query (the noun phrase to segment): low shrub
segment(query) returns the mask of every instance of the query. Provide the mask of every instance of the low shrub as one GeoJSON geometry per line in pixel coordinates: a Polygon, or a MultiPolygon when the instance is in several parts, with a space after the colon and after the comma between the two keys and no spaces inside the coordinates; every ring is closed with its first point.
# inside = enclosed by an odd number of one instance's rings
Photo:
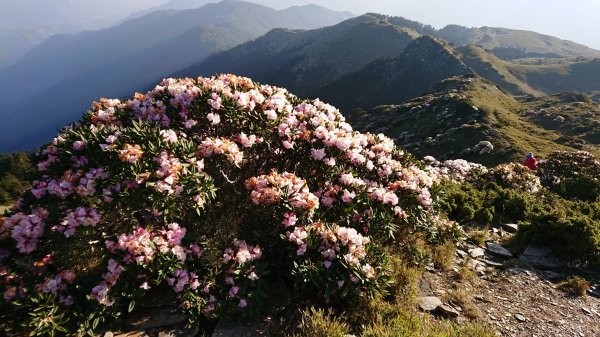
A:
{"type": "Polygon", "coordinates": [[[571,295],[576,296],[585,296],[590,288],[590,282],[583,278],[578,276],[576,276],[569,279],[558,284],[559,289],[560,289],[571,295]]]}

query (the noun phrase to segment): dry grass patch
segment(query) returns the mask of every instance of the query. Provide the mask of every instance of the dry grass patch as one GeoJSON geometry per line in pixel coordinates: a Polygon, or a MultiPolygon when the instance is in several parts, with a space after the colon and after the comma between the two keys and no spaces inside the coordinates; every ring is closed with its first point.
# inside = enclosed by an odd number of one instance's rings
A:
{"type": "Polygon", "coordinates": [[[585,296],[590,288],[590,283],[586,279],[576,276],[569,279],[558,284],[558,288],[570,295],[577,296],[585,296]]]}

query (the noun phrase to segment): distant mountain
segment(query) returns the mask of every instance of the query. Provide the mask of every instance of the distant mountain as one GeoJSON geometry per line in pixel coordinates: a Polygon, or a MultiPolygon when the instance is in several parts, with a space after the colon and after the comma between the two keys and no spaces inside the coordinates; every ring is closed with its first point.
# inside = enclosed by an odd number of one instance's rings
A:
{"type": "Polygon", "coordinates": [[[153,12],[164,10],[182,10],[198,8],[209,3],[214,3],[220,0],[170,0],[167,2],[159,5],[134,12],[118,22],[117,24],[133,19],[138,18],[153,12]]]}
{"type": "Polygon", "coordinates": [[[164,3],[166,0],[91,0],[0,0],[0,30],[10,29],[12,30],[59,26],[69,27],[76,30],[91,29],[96,29],[107,26],[136,11],[164,3]]]}
{"type": "Polygon", "coordinates": [[[380,59],[366,66],[360,71],[343,76],[313,94],[335,105],[347,113],[357,108],[370,109],[378,105],[398,103],[420,94],[440,81],[449,77],[473,73],[455,54],[453,50],[444,42],[429,36],[423,36],[411,42],[399,56],[380,59]]]}
{"type": "Polygon", "coordinates": [[[410,43],[421,35],[411,29],[397,26],[377,15],[366,14],[343,22],[334,26],[308,31],[299,31],[276,29],[257,39],[221,53],[213,55],[200,63],[175,73],[175,77],[188,76],[212,75],[216,73],[233,73],[252,77],[254,80],[283,86],[300,95],[308,95],[325,85],[348,73],[353,72],[382,57],[400,54],[410,43]]]}
{"type": "Polygon", "coordinates": [[[0,43],[2,47],[0,51],[0,69],[14,62],[27,53],[31,48],[45,39],[55,34],[76,33],[86,30],[98,29],[109,26],[133,12],[158,4],[166,0],[129,0],[125,1],[115,0],[67,0],[0,0],[0,43]]]}
{"type": "Polygon", "coordinates": [[[387,134],[412,153],[419,156],[432,155],[439,159],[463,158],[467,160],[490,165],[508,161],[521,160],[524,153],[532,152],[544,156],[555,150],[573,150],[582,149],[600,155],[600,107],[581,94],[562,94],[519,101],[493,83],[476,75],[467,75],[446,79],[421,96],[396,105],[380,106],[370,111],[351,115],[350,120],[358,130],[387,134]]]}
{"type": "Polygon", "coordinates": [[[177,70],[189,66],[215,52],[227,49],[262,35],[276,27],[311,29],[334,24],[348,18],[351,14],[335,12],[318,6],[294,7],[279,11],[251,3],[234,1],[224,1],[195,9],[179,11],[158,11],[104,30],[83,33],[72,36],[56,36],[39,45],[20,61],[9,68],[0,71],[0,116],[4,120],[0,127],[0,134],[8,139],[0,143],[0,152],[33,147],[51,138],[56,129],[77,119],[93,100],[102,97],[119,97],[144,88],[150,83],[177,70]]]}
{"type": "Polygon", "coordinates": [[[541,34],[531,31],[489,27],[471,28],[455,25],[449,25],[435,32],[436,36],[445,40],[458,46],[473,44],[479,45],[484,48],[491,51],[502,58],[511,59],[533,57],[569,58],[580,57],[600,57],[600,51],[592,49],[583,45],[570,41],[564,40],[551,36],[541,34]]]}

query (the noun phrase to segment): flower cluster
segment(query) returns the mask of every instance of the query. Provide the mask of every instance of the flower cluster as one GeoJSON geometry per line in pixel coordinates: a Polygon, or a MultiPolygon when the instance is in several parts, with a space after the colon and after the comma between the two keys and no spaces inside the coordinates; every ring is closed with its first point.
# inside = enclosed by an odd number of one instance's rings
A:
{"type": "MultiPolygon", "coordinates": [[[[334,224],[328,225],[321,223],[316,223],[305,227],[297,227],[292,231],[286,231],[287,240],[294,245],[296,265],[295,273],[299,275],[304,279],[316,284],[315,291],[324,290],[341,298],[346,292],[341,289],[346,288],[352,292],[360,292],[360,288],[366,285],[377,287],[379,274],[376,267],[372,266],[368,260],[374,258],[368,254],[368,247],[371,241],[369,237],[362,235],[352,228],[338,226],[334,224]]],[[[302,285],[311,288],[311,284],[302,285]]],[[[374,261],[378,264],[382,261],[374,261]]]]}
{"type": "Polygon", "coordinates": [[[76,228],[81,225],[86,226],[94,226],[100,222],[100,215],[94,208],[90,208],[79,207],[74,211],[69,212],[66,216],[61,222],[57,230],[62,233],[67,237],[74,235],[76,228]]]}
{"type": "Polygon", "coordinates": [[[17,249],[22,253],[30,253],[35,250],[39,239],[43,234],[45,226],[44,220],[48,217],[48,212],[42,208],[38,208],[31,214],[17,213],[5,219],[0,234],[0,238],[1,238],[9,234],[16,242],[17,249]]]}
{"type": "Polygon", "coordinates": [[[122,266],[118,264],[115,260],[111,259],[108,261],[107,272],[102,275],[103,281],[92,289],[92,295],[95,300],[99,303],[105,306],[111,306],[114,304],[114,300],[109,296],[109,292],[112,286],[116,284],[123,270],[122,266]]]}
{"type": "Polygon", "coordinates": [[[262,281],[261,277],[265,268],[259,264],[262,256],[262,251],[259,246],[254,246],[248,245],[244,240],[233,240],[233,247],[225,249],[222,261],[225,271],[224,276],[225,290],[227,301],[235,303],[239,309],[244,309],[249,306],[258,294],[252,294],[258,287],[257,282],[262,281]]]}
{"type": "Polygon", "coordinates": [[[508,164],[502,164],[495,167],[490,170],[489,175],[498,183],[503,186],[511,188],[520,191],[530,193],[536,193],[540,191],[542,187],[539,178],[533,172],[522,165],[515,163],[510,163],[508,164]]]}
{"type": "Polygon", "coordinates": [[[311,212],[319,206],[318,198],[309,191],[305,181],[292,173],[284,172],[280,174],[273,170],[269,175],[264,175],[251,178],[245,181],[245,187],[251,191],[250,197],[253,203],[257,205],[262,204],[272,204],[284,201],[296,209],[303,209],[311,212]]]}
{"type": "MultiPolygon", "coordinates": [[[[134,261],[138,264],[142,265],[151,263],[157,253],[165,254],[170,252],[181,261],[185,261],[188,251],[181,245],[181,241],[185,235],[186,229],[181,227],[176,223],[172,223],[168,225],[168,229],[162,229],[156,233],[150,232],[143,228],[139,227],[129,234],[123,234],[118,237],[118,241],[107,241],[106,245],[108,250],[111,252],[121,251],[125,253],[123,260],[126,264],[134,261]]],[[[194,251],[189,251],[198,255],[197,245],[194,245],[194,251]]]]}
{"type": "Polygon", "coordinates": [[[50,293],[55,295],[59,295],[59,301],[65,305],[69,305],[73,304],[73,297],[70,295],[64,295],[63,292],[67,287],[69,285],[73,283],[77,275],[73,272],[68,270],[63,270],[57,275],[53,278],[48,279],[44,282],[38,285],[36,289],[38,293],[50,293]]]}
{"type": "MultiPolygon", "coordinates": [[[[242,162],[243,158],[243,152],[239,150],[238,145],[233,141],[223,138],[218,139],[206,138],[201,144],[199,150],[199,154],[203,157],[208,158],[214,155],[225,155],[228,161],[236,165],[238,165],[242,162]]],[[[248,139],[245,144],[250,144],[248,139]]]]}
{"type": "Polygon", "coordinates": [[[425,163],[427,164],[427,171],[431,172],[432,175],[435,176],[437,181],[442,182],[450,181],[448,182],[462,183],[487,173],[488,169],[483,165],[467,161],[462,159],[446,160],[442,162],[437,161],[433,156],[427,156],[423,158],[425,163]]]}

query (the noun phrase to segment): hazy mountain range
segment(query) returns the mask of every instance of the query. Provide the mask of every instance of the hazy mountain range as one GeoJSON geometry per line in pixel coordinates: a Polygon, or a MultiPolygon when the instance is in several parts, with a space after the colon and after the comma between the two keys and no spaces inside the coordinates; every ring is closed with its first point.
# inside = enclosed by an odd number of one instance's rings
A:
{"type": "Polygon", "coordinates": [[[99,0],[0,0],[0,54],[0,68],[5,66],[19,59],[34,46],[52,35],[66,33],[76,33],[85,30],[95,30],[109,26],[125,17],[146,7],[160,4],[166,0],[99,0]]]}
{"type": "Polygon", "coordinates": [[[159,11],[124,22],[117,26],[94,32],[86,32],[71,36],[64,35],[52,37],[36,47],[18,62],[6,69],[0,70],[0,101],[2,105],[1,115],[4,121],[0,127],[0,132],[6,140],[0,146],[0,151],[33,146],[48,140],[62,125],[75,121],[94,99],[102,97],[120,97],[142,89],[171,73],[201,60],[214,52],[227,49],[257,37],[277,27],[310,29],[334,24],[351,17],[350,13],[336,12],[317,6],[294,7],[279,11],[251,3],[232,1],[217,2],[196,9],[159,11]]]}
{"type": "MultiPolygon", "coordinates": [[[[60,126],[75,121],[94,99],[101,97],[124,97],[149,88],[165,76],[209,76],[223,71],[249,76],[258,81],[283,86],[303,97],[320,97],[342,109],[348,116],[357,108],[368,111],[382,105],[397,105],[420,96],[448,78],[477,78],[468,88],[480,86],[498,90],[515,102],[517,108],[508,110],[515,114],[522,106],[511,95],[538,97],[564,91],[598,92],[600,86],[600,52],[575,43],[532,32],[499,28],[471,28],[448,26],[439,30],[425,24],[399,17],[371,14],[355,17],[350,13],[333,11],[314,5],[295,7],[279,11],[250,3],[231,1],[201,5],[209,1],[179,0],[156,7],[154,11],[133,13],[130,18],[111,28],[69,36],[53,37],[36,47],[17,63],[0,72],[0,114],[5,122],[0,125],[0,132],[6,139],[0,146],[0,152],[38,146],[52,137],[60,126]]],[[[367,118],[360,125],[365,128],[367,118]]]]}

